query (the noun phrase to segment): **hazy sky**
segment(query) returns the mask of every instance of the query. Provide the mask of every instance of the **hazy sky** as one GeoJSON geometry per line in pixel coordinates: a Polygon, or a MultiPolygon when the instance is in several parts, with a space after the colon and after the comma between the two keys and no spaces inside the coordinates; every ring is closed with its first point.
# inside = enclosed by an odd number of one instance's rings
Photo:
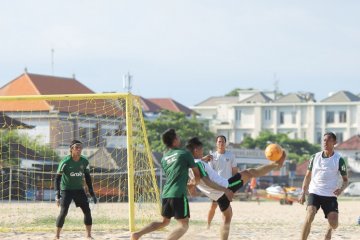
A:
{"type": "Polygon", "coordinates": [[[317,101],[325,98],[330,91],[349,90],[356,94],[360,94],[360,1],[331,1],[251,0],[247,1],[207,0],[166,0],[162,1],[146,0],[141,1],[101,0],[96,1],[84,0],[39,1],[35,0],[12,0],[0,2],[0,82],[1,86],[23,73],[26,66],[31,73],[52,75],[51,49],[55,49],[54,60],[54,74],[58,76],[71,77],[74,72],[78,80],[96,92],[113,91],[123,92],[122,76],[129,71],[133,76],[133,93],[147,97],[170,97],[188,106],[194,105],[212,96],[221,96],[236,88],[255,88],[263,90],[274,90],[274,81],[278,81],[279,90],[285,93],[299,91],[314,91],[317,101]]]}

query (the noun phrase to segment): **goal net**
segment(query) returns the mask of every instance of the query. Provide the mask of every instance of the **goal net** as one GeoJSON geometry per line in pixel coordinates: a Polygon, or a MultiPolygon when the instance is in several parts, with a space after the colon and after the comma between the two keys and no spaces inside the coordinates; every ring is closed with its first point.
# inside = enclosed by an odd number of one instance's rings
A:
{"type": "MultiPolygon", "coordinates": [[[[129,94],[82,94],[74,95],[18,96],[0,97],[0,231],[23,231],[54,230],[56,218],[60,210],[55,203],[54,180],[58,165],[62,158],[69,154],[69,144],[74,139],[80,140],[83,144],[82,154],[89,160],[92,179],[95,193],[100,203],[93,206],[93,230],[100,230],[128,228],[132,231],[142,226],[158,215],[160,211],[159,194],[158,186],[160,167],[154,159],[148,143],[139,97],[129,94]]],[[[72,210],[76,206],[72,205],[63,228],[72,230],[83,229],[83,216],[80,209],[72,210]]]]}

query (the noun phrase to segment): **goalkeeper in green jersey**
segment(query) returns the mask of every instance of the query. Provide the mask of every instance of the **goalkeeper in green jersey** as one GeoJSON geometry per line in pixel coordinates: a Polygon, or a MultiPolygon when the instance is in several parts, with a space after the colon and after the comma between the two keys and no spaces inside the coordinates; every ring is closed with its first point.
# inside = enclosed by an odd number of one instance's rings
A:
{"type": "Polygon", "coordinates": [[[55,239],[60,239],[60,233],[64,223],[70,205],[73,199],[77,208],[80,207],[84,214],[84,223],[86,227],[87,239],[93,239],[91,235],[92,219],[88,199],[83,187],[83,180],[84,176],[90,194],[95,204],[97,199],[94,193],[89,169],[90,167],[87,158],[81,155],[82,149],[82,143],[77,140],[73,140],[70,145],[70,155],[66,156],[60,163],[58,167],[55,184],[56,196],[56,204],[61,207],[60,213],[57,219],[56,224],[57,229],[55,239]]]}

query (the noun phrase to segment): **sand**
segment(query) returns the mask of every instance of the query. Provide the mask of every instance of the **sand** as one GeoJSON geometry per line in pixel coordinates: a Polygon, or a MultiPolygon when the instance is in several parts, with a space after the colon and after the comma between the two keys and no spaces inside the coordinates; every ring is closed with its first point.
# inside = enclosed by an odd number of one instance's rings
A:
{"type": "MultiPolygon", "coordinates": [[[[235,201],[232,204],[234,214],[230,232],[230,239],[263,240],[296,239],[300,239],[301,228],[306,214],[305,207],[296,203],[292,206],[288,205],[281,205],[277,202],[273,201],[262,201],[259,206],[256,202],[243,202],[235,201]]],[[[219,239],[219,226],[221,222],[221,213],[217,210],[211,230],[206,230],[206,217],[210,202],[190,202],[191,218],[190,227],[187,233],[182,239],[203,240],[219,239]]],[[[360,213],[360,199],[354,199],[350,201],[343,200],[339,202],[339,228],[333,233],[333,239],[360,240],[360,227],[357,223],[360,213]]],[[[0,239],[4,240],[11,239],[53,239],[54,235],[54,231],[50,229],[45,231],[18,231],[0,232],[0,239]]],[[[129,239],[130,233],[125,229],[116,229],[106,231],[97,229],[96,220],[96,214],[94,214],[93,237],[98,240],[103,239],[129,239]]],[[[327,224],[327,222],[321,210],[316,215],[308,240],[314,240],[323,239],[327,224]]],[[[165,239],[169,231],[176,226],[173,224],[166,229],[145,235],[142,239],[165,239]]],[[[83,239],[84,235],[84,231],[66,231],[66,221],[64,229],[62,233],[62,239],[83,239]]],[[[23,219],[21,216],[12,216],[12,220],[19,221],[23,219]]],[[[72,209],[71,211],[78,211],[81,218],[81,211],[72,209]]],[[[1,218],[4,213],[0,213],[1,218]]]]}

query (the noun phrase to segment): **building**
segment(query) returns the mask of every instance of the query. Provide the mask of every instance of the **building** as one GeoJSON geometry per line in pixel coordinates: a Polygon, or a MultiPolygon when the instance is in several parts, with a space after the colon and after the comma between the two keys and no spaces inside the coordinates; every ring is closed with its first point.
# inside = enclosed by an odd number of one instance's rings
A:
{"type": "Polygon", "coordinates": [[[198,118],[208,122],[210,130],[216,134],[220,134],[224,135],[233,143],[241,143],[246,136],[257,137],[261,131],[269,131],[275,133],[286,133],[292,138],[306,139],[311,143],[321,143],[322,135],[327,131],[331,131],[337,134],[339,143],[360,132],[360,97],[348,91],[339,91],[318,102],[314,99],[314,94],[306,92],[292,93],[278,97],[274,92],[266,92],[255,90],[239,90],[239,97],[211,97],[191,108],[198,113],[198,118]]]}
{"type": "MultiPolygon", "coordinates": [[[[84,154],[90,155],[94,153],[98,147],[107,146],[126,147],[126,140],[122,133],[124,125],[124,113],[117,104],[107,100],[98,99],[100,100],[72,100],[52,101],[48,100],[18,101],[3,101],[0,105],[0,111],[12,118],[20,120],[23,123],[34,127],[30,129],[19,130],[19,132],[24,131],[31,136],[40,138],[40,142],[49,145],[56,150],[60,157],[68,154],[69,143],[74,139],[78,139],[84,143],[84,154]]],[[[93,94],[94,92],[74,78],[68,78],[35,74],[25,72],[21,75],[0,88],[0,96],[40,95],[69,94],[93,94]]]]}
{"type": "Polygon", "coordinates": [[[153,120],[155,119],[159,116],[160,112],[164,110],[168,110],[174,112],[180,112],[184,113],[187,117],[191,117],[191,116],[196,114],[194,111],[180,103],[170,98],[143,98],[142,96],[141,101],[142,108],[145,118],[149,120],[153,120]]]}
{"type": "Polygon", "coordinates": [[[352,137],[336,146],[336,151],[337,151],[345,158],[348,165],[348,172],[350,179],[350,181],[360,181],[360,135],[354,135],[352,137]]]}

